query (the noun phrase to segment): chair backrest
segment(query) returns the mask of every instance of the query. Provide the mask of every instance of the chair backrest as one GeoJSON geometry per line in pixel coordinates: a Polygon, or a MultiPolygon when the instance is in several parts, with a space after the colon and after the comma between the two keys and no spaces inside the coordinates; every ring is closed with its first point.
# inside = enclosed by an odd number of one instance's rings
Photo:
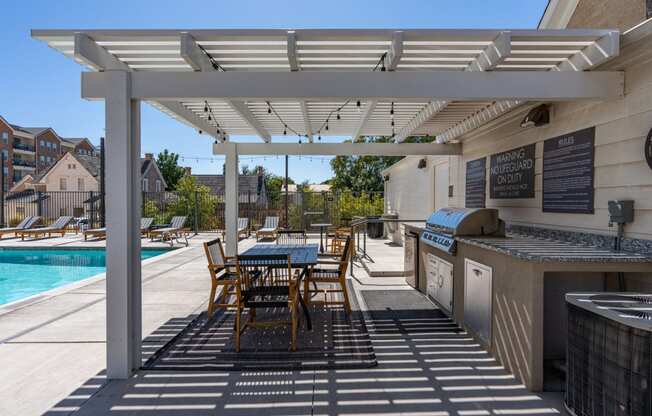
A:
{"type": "Polygon", "coordinates": [[[268,255],[241,255],[236,257],[236,265],[241,287],[241,290],[249,290],[256,287],[273,286],[288,286],[293,276],[290,255],[274,254],[268,255]]]}
{"type": "Polygon", "coordinates": [[[153,218],[149,217],[142,217],[141,220],[141,230],[147,230],[151,227],[154,220],[153,218]]]}
{"type": "Polygon", "coordinates": [[[41,216],[32,216],[29,222],[25,225],[24,229],[29,229],[33,227],[40,222],[41,222],[42,218],[41,216]]]}
{"type": "Polygon", "coordinates": [[[277,236],[276,244],[292,244],[303,245],[307,243],[307,239],[306,234],[304,230],[279,230],[277,236]]]}
{"type": "Polygon", "coordinates": [[[21,221],[17,224],[15,228],[21,229],[25,229],[33,218],[32,216],[27,216],[21,221]]]}
{"type": "Polygon", "coordinates": [[[217,239],[204,243],[204,247],[208,262],[210,266],[224,266],[226,262],[226,258],[221,241],[218,237],[217,239]]]}
{"type": "Polygon", "coordinates": [[[65,227],[72,221],[73,217],[71,216],[61,216],[49,227],[56,229],[61,229],[65,227]]]}
{"type": "Polygon", "coordinates": [[[263,228],[268,229],[274,229],[278,228],[279,219],[280,218],[276,216],[272,216],[270,217],[266,217],[265,222],[263,228]]]}
{"type": "Polygon", "coordinates": [[[348,262],[352,253],[351,253],[353,246],[351,243],[351,237],[347,236],[344,244],[344,248],[340,260],[340,264],[338,268],[341,275],[345,275],[348,267],[348,262]]]}
{"type": "Polygon", "coordinates": [[[188,217],[184,216],[174,216],[171,221],[170,228],[174,228],[178,229],[179,228],[183,228],[188,217]]]}
{"type": "Polygon", "coordinates": [[[239,217],[238,220],[237,225],[237,229],[239,230],[246,229],[248,226],[249,219],[245,217],[239,217]]]}

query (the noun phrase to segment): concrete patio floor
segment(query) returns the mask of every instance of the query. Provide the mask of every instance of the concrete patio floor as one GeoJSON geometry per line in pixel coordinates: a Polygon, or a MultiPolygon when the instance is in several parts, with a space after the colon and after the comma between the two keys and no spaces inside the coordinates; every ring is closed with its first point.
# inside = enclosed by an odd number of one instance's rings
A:
{"type": "MultiPolygon", "coordinates": [[[[376,368],[351,370],[222,372],[192,371],[141,371],[129,380],[108,382],[103,374],[105,363],[105,322],[104,281],[100,280],[0,316],[0,366],[3,370],[0,380],[0,415],[75,414],[252,415],[413,415],[530,415],[563,414],[560,394],[531,394],[483,350],[472,338],[444,316],[426,299],[405,285],[401,277],[371,277],[357,264],[352,282],[361,309],[366,310],[367,325],[379,364],[376,368]],[[383,299],[389,304],[406,295],[412,296],[409,304],[387,308],[383,299]]],[[[198,313],[205,309],[209,282],[201,243],[215,234],[195,236],[189,246],[143,266],[143,337],[149,340],[142,345],[146,356],[164,344],[165,340],[178,332],[198,313]]],[[[241,250],[255,243],[252,238],[240,242],[241,250]]]]}

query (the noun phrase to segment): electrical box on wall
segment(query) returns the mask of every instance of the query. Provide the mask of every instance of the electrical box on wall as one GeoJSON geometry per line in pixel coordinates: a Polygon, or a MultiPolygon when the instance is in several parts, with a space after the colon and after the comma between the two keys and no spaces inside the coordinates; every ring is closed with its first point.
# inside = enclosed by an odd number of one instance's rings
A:
{"type": "Polygon", "coordinates": [[[609,221],[610,223],[623,224],[630,223],[634,221],[634,207],[633,209],[634,201],[632,200],[609,200],[608,203],[609,221]]]}

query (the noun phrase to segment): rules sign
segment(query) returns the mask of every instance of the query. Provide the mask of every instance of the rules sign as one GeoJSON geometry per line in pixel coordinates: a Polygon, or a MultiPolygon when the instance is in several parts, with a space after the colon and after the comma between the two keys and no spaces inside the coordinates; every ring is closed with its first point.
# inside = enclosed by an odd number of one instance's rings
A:
{"type": "Polygon", "coordinates": [[[567,213],[581,213],[594,214],[594,149],[595,127],[586,129],[549,139],[544,142],[543,165],[543,195],[542,208],[544,212],[567,213]]]}
{"type": "Polygon", "coordinates": [[[502,153],[491,155],[490,162],[490,198],[497,199],[534,198],[535,196],[534,184],[535,170],[535,143],[527,146],[521,147],[502,153]]]}
{"type": "Polygon", "coordinates": [[[486,190],[486,158],[483,158],[470,161],[466,163],[465,203],[465,207],[470,208],[485,208],[486,190]]]}

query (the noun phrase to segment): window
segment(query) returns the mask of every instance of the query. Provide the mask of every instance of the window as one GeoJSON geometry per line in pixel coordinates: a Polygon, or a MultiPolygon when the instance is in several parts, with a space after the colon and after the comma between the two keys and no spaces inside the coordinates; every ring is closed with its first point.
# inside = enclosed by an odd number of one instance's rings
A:
{"type": "Polygon", "coordinates": [[[46,142],[42,140],[40,140],[39,143],[40,143],[40,147],[43,148],[45,147],[45,144],[46,142]]]}
{"type": "Polygon", "coordinates": [[[59,183],[60,187],[59,185],[61,191],[66,191],[67,189],[67,181],[65,177],[61,177],[59,183]]]}
{"type": "Polygon", "coordinates": [[[47,163],[51,163],[52,162],[52,158],[51,156],[47,156],[46,159],[47,163]]]}
{"type": "Polygon", "coordinates": [[[8,144],[8,132],[4,131],[6,132],[2,132],[2,140],[4,144],[8,144]]]}
{"type": "Polygon", "coordinates": [[[51,149],[52,147],[52,143],[50,142],[46,142],[46,147],[51,149]]]}
{"type": "Polygon", "coordinates": [[[143,179],[142,182],[142,191],[144,192],[148,192],[148,179],[143,179]]]}
{"type": "Polygon", "coordinates": [[[52,143],[52,148],[55,150],[57,150],[57,144],[56,143],[52,143]]]}
{"type": "Polygon", "coordinates": [[[161,192],[162,188],[161,190],[161,185],[162,185],[161,181],[157,179],[156,182],[156,192],[161,192]]]}
{"type": "Polygon", "coordinates": [[[45,156],[41,155],[39,157],[40,162],[45,162],[45,156]]]}
{"type": "Polygon", "coordinates": [[[2,150],[2,156],[3,160],[8,160],[8,150],[4,149],[6,150],[2,150]]]}
{"type": "Polygon", "coordinates": [[[77,185],[78,191],[85,191],[84,186],[84,178],[81,178],[81,177],[77,179],[77,185]]]}

